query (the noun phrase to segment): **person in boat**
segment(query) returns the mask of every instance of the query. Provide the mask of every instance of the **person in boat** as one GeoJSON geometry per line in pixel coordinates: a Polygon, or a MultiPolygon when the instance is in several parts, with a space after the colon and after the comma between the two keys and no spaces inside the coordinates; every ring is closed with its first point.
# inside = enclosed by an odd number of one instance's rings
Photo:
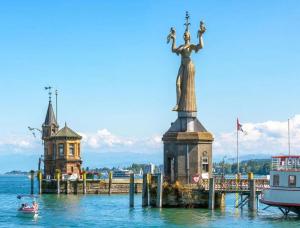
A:
{"type": "Polygon", "coordinates": [[[38,205],[34,200],[32,204],[33,209],[38,210],[38,205]]]}

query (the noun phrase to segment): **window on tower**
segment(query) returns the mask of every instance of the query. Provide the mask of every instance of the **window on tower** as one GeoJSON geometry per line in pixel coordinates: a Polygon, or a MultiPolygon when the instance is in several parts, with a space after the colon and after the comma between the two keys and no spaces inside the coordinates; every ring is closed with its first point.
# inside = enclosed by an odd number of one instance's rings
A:
{"type": "Polygon", "coordinates": [[[52,152],[54,161],[56,158],[56,145],[57,144],[53,143],[52,152]]]}
{"type": "Polygon", "coordinates": [[[48,148],[46,147],[45,146],[44,151],[45,156],[49,155],[48,154],[48,148]]]}
{"type": "Polygon", "coordinates": [[[59,144],[59,153],[60,157],[63,157],[64,155],[64,144],[60,143],[62,144],[59,144]]]}
{"type": "Polygon", "coordinates": [[[75,154],[75,148],[74,143],[70,143],[69,146],[69,154],[70,156],[74,156],[75,154]]]}
{"type": "Polygon", "coordinates": [[[202,172],[204,173],[209,171],[208,157],[202,157],[202,172]]]}

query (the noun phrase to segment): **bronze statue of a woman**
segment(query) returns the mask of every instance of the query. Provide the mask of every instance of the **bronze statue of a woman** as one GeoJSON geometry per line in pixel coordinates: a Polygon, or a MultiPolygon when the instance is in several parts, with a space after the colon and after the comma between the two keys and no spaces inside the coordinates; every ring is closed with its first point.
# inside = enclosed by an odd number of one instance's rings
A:
{"type": "Polygon", "coordinates": [[[171,28],[170,34],[169,34],[167,39],[168,41],[172,40],[172,45],[171,49],[174,54],[181,55],[181,64],[178,73],[176,82],[177,94],[177,103],[173,110],[179,112],[196,112],[197,110],[196,104],[195,87],[195,68],[193,63],[190,57],[192,51],[198,52],[199,50],[203,48],[203,41],[202,37],[206,30],[203,21],[200,22],[200,27],[198,33],[199,43],[196,45],[190,43],[189,22],[189,16],[187,11],[186,14],[186,21],[185,25],[186,27],[185,32],[183,37],[185,42],[182,46],[176,47],[176,33],[174,28],[171,28]]]}

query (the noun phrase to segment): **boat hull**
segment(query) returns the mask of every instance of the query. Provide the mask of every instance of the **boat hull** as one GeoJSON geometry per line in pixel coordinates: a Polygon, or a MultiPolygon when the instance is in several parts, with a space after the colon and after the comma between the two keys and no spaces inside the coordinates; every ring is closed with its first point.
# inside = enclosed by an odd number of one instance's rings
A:
{"type": "Polygon", "coordinates": [[[289,210],[300,215],[300,190],[298,189],[278,188],[272,188],[263,191],[262,197],[260,200],[260,202],[267,205],[276,207],[280,208],[284,208],[289,210]]]}

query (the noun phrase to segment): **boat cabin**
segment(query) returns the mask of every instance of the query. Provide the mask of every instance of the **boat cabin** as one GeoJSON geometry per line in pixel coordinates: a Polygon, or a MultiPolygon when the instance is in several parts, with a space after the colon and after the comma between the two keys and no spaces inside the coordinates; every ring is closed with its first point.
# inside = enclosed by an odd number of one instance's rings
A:
{"type": "Polygon", "coordinates": [[[273,206],[277,207],[286,215],[291,211],[292,211],[300,215],[300,156],[290,156],[276,156],[272,157],[272,166],[270,174],[270,188],[264,190],[261,197],[260,202],[265,204],[269,206],[273,206]]]}
{"type": "Polygon", "coordinates": [[[273,157],[272,158],[272,166],[270,174],[270,186],[273,187],[295,188],[300,188],[300,156],[275,156],[273,157]]]}

